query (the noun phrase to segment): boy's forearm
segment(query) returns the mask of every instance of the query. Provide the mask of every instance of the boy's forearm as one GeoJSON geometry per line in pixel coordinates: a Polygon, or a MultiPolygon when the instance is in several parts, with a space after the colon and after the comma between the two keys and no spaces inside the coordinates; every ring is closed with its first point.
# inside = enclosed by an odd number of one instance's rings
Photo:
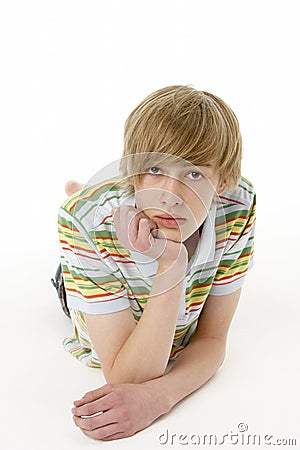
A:
{"type": "MultiPolygon", "coordinates": [[[[164,372],[167,365],[173,341],[183,288],[183,281],[181,281],[174,287],[161,294],[158,293],[163,291],[163,285],[167,285],[167,280],[159,270],[154,280],[149,299],[141,317],[136,327],[127,340],[117,355],[107,381],[111,383],[141,383],[154,378],[161,376],[164,372]],[[153,296],[154,293],[158,295],[153,296]]],[[[185,266],[177,269],[176,277],[184,279],[185,266]]]]}
{"type": "Polygon", "coordinates": [[[191,343],[186,347],[178,358],[169,372],[161,377],[147,382],[153,389],[153,393],[157,393],[158,396],[164,400],[160,403],[164,406],[164,411],[160,412],[163,414],[167,412],[181,400],[199,388],[214,375],[223,362],[225,357],[226,349],[226,342],[219,339],[211,338],[201,338],[191,343]]]}

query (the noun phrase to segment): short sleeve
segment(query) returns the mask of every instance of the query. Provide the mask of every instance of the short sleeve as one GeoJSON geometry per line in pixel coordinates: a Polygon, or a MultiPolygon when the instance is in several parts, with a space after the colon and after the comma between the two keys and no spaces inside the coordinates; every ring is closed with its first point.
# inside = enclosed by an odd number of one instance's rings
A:
{"type": "Polygon", "coordinates": [[[241,224],[241,217],[237,215],[236,223],[232,226],[231,231],[226,248],[223,254],[216,273],[210,292],[211,295],[225,295],[233,292],[239,289],[244,283],[247,272],[254,266],[254,236],[256,216],[256,195],[254,194],[252,203],[246,216],[242,216],[242,227],[241,224]]]}
{"type": "Polygon", "coordinates": [[[58,215],[58,227],[60,255],[67,300],[69,309],[74,309],[91,314],[105,314],[119,311],[128,308],[130,305],[126,289],[120,280],[116,275],[118,271],[116,266],[115,268],[109,265],[104,259],[108,257],[105,250],[97,241],[97,245],[80,222],[75,219],[69,212],[61,208],[58,215]]]}

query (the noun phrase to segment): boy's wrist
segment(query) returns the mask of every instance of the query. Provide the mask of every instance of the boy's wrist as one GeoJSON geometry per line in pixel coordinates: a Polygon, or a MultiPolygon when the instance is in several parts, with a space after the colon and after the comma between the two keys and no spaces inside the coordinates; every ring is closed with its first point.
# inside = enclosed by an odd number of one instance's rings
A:
{"type": "Polygon", "coordinates": [[[174,297],[174,293],[178,290],[179,283],[180,285],[180,291],[182,288],[182,283],[185,279],[187,268],[187,263],[183,260],[177,260],[172,262],[174,263],[159,262],[152,289],[151,294],[154,295],[161,294],[165,294],[169,291],[172,291],[172,298],[174,297]]]}
{"type": "Polygon", "coordinates": [[[184,271],[185,273],[188,263],[188,254],[185,246],[183,244],[175,260],[164,260],[163,258],[159,258],[158,261],[158,268],[157,272],[162,273],[166,271],[173,270],[177,270],[180,272],[184,271]]]}
{"type": "Polygon", "coordinates": [[[167,395],[162,380],[163,377],[159,377],[145,382],[143,383],[147,389],[149,389],[150,396],[151,400],[151,406],[154,410],[156,417],[166,414],[172,409],[173,405],[170,399],[167,395]]]}

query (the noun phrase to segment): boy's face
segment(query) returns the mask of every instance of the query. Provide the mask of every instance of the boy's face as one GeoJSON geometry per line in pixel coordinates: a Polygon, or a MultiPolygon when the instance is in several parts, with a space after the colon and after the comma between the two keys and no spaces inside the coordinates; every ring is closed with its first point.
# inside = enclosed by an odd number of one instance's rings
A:
{"type": "Polygon", "coordinates": [[[183,160],[178,164],[157,164],[147,168],[140,174],[136,183],[135,196],[136,204],[137,208],[141,210],[151,219],[156,223],[158,229],[162,230],[167,239],[179,242],[183,242],[195,232],[202,224],[206,218],[213,199],[216,193],[220,194],[225,188],[225,186],[218,187],[219,178],[213,166],[196,166],[183,160]]]}

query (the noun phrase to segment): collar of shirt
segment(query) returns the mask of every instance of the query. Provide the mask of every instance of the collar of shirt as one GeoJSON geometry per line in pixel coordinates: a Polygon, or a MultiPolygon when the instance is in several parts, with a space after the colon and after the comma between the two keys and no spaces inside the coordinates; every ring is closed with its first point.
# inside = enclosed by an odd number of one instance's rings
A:
{"type": "Polygon", "coordinates": [[[216,240],[215,226],[216,214],[216,204],[212,203],[211,207],[205,220],[203,224],[201,236],[199,240],[198,244],[194,253],[188,264],[187,272],[191,271],[190,270],[191,266],[196,266],[204,264],[213,260],[215,256],[216,240]]]}
{"type": "MultiPolygon", "coordinates": [[[[216,204],[213,202],[206,218],[203,224],[201,236],[194,253],[187,266],[187,274],[189,273],[192,267],[198,266],[204,264],[213,260],[215,256],[216,238],[215,228],[216,210],[216,204]]],[[[154,277],[157,271],[158,261],[137,251],[130,250],[132,257],[143,276],[149,278],[154,277]]],[[[133,193],[121,203],[130,206],[135,206],[135,197],[133,193]]]]}

